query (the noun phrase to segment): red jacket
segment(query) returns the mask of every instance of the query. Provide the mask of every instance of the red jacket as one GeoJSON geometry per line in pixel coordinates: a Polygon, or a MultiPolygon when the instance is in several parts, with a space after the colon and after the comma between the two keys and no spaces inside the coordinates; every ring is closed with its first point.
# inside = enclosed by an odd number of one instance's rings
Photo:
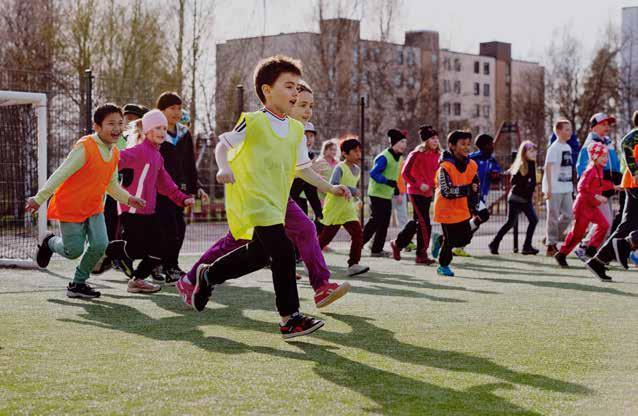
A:
{"type": "Polygon", "coordinates": [[[407,185],[407,194],[420,195],[427,197],[432,197],[434,192],[435,184],[435,176],[439,166],[440,151],[426,150],[425,146],[422,144],[415,148],[408,156],[402,170],[402,175],[407,185]],[[421,184],[425,184],[429,187],[427,191],[423,192],[420,188],[421,184]]]}
{"type": "Polygon", "coordinates": [[[578,183],[578,194],[574,206],[574,210],[583,209],[597,209],[601,202],[594,197],[597,195],[602,195],[604,191],[613,189],[613,185],[610,181],[603,179],[603,167],[597,164],[592,164],[583,173],[578,183]]]}

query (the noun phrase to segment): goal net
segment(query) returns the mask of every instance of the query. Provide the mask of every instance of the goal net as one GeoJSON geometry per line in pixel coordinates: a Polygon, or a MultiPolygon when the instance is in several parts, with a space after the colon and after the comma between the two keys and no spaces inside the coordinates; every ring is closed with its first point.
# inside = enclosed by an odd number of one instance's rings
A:
{"type": "Polygon", "coordinates": [[[45,94],[0,90],[0,266],[12,266],[31,267],[35,266],[33,258],[38,240],[46,234],[46,203],[42,206],[35,217],[25,212],[25,199],[34,195],[46,181],[47,141],[46,98],[45,94]]]}

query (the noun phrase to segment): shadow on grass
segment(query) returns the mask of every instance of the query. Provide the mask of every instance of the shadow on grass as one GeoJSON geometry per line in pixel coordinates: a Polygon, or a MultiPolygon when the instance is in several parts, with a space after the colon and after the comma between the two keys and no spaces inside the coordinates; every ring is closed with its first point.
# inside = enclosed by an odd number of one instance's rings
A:
{"type": "MultiPolygon", "coordinates": [[[[83,320],[65,319],[61,321],[124,332],[162,341],[189,342],[195,346],[207,351],[232,355],[247,353],[267,354],[275,357],[315,362],[314,372],[326,380],[366,396],[378,404],[379,408],[365,410],[390,414],[404,413],[429,414],[434,410],[478,415],[511,414],[536,415],[497,396],[494,391],[505,388],[512,389],[516,385],[524,385],[556,392],[574,394],[589,394],[590,390],[583,386],[539,375],[515,371],[484,358],[464,353],[420,347],[398,341],[392,331],[373,325],[369,318],[338,314],[326,314],[349,325],[353,330],[347,334],[321,330],[315,333],[313,337],[347,347],[385,356],[403,363],[497,378],[504,382],[473,387],[467,391],[451,389],[375,368],[363,363],[351,360],[331,351],[337,347],[322,346],[305,343],[294,343],[303,353],[297,353],[264,346],[253,346],[218,336],[205,336],[199,326],[212,325],[267,334],[275,339],[276,325],[245,317],[244,310],[273,310],[273,294],[258,287],[223,286],[213,294],[212,301],[225,307],[210,309],[199,315],[184,307],[179,297],[167,294],[156,294],[147,298],[162,308],[178,315],[155,319],[130,306],[101,300],[93,302],[77,302],[49,299],[50,303],[83,308],[86,314],[82,315],[83,320]]],[[[281,342],[278,336],[275,342],[281,342]]]]}

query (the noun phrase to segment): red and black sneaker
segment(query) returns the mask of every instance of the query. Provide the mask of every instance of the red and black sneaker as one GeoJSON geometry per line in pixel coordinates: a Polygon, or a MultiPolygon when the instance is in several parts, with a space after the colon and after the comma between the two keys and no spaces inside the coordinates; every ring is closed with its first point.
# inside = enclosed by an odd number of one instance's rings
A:
{"type": "Polygon", "coordinates": [[[299,312],[295,312],[284,325],[280,324],[280,330],[283,338],[288,339],[310,334],[322,327],[325,323],[324,321],[314,318],[305,316],[299,312]]]}

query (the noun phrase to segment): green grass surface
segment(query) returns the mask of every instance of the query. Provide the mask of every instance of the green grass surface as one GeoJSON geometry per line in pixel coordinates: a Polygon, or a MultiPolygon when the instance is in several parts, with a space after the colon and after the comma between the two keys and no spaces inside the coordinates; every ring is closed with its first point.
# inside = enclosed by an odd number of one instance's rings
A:
{"type": "MultiPolygon", "coordinates": [[[[0,414],[283,414],[350,415],[375,414],[462,415],[638,415],[638,280],[633,272],[611,272],[618,282],[606,285],[594,279],[573,259],[574,269],[560,270],[546,257],[503,256],[454,259],[455,279],[436,276],[434,267],[416,267],[409,259],[398,263],[388,259],[363,259],[375,272],[349,279],[354,288],[345,298],[319,312],[315,308],[307,278],[299,283],[303,311],[326,319],[326,326],[311,336],[285,343],[278,333],[270,271],[264,270],[216,289],[208,309],[200,315],[185,307],[172,287],[150,296],[127,294],[124,276],[112,271],[91,280],[104,293],[98,301],[70,300],[63,293],[76,262],[55,260],[47,272],[28,270],[0,270],[0,414]]],[[[326,255],[336,280],[344,280],[344,254],[326,255]]],[[[190,257],[182,259],[185,267],[195,260],[190,257]]]]}

